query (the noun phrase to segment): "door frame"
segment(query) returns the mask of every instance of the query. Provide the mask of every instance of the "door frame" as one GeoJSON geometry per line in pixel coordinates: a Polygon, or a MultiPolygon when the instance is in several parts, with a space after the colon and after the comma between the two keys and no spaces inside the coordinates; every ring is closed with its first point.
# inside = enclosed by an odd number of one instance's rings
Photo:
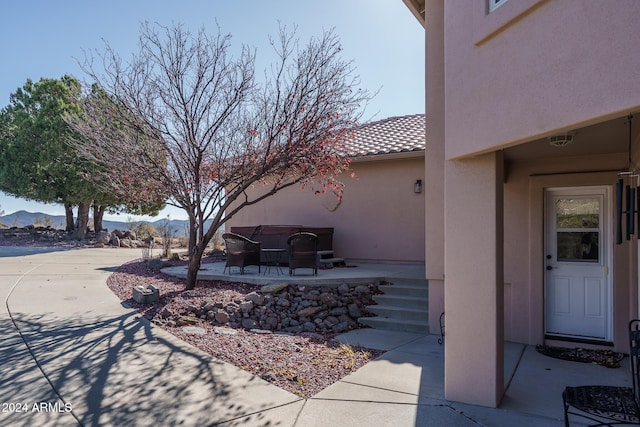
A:
{"type": "MultiPolygon", "coordinates": [[[[565,335],[554,333],[548,336],[547,325],[547,307],[548,273],[543,269],[543,329],[545,337],[553,339],[600,343],[610,343],[614,341],[614,327],[613,284],[612,276],[613,272],[613,213],[612,186],[608,185],[591,185],[587,186],[574,186],[548,187],[543,189],[543,257],[548,253],[551,220],[555,225],[555,212],[551,218],[552,213],[549,207],[549,202],[553,196],[602,196],[603,200],[601,216],[602,220],[601,228],[602,234],[599,244],[603,253],[601,265],[605,268],[604,278],[606,290],[606,316],[605,339],[592,339],[570,335],[565,335]]],[[[546,258],[541,265],[546,268],[546,258]]],[[[554,256],[558,256],[553,248],[554,256]]]]}

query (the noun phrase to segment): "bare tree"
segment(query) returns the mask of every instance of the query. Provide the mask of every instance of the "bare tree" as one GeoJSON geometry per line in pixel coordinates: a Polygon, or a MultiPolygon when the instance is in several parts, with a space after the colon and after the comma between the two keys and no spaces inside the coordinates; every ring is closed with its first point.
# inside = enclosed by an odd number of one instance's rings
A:
{"type": "Polygon", "coordinates": [[[98,170],[106,171],[99,179],[131,198],[147,197],[152,192],[166,191],[168,204],[183,208],[189,216],[189,258],[187,289],[195,287],[202,256],[217,229],[241,209],[272,195],[284,188],[313,182],[317,193],[332,189],[340,198],[342,186],[336,177],[348,169],[349,163],[345,156],[344,141],[354,129],[370,94],[357,88],[358,80],[351,62],[341,60],[339,40],[331,30],[301,46],[293,33],[281,29],[277,38],[271,40],[277,59],[259,82],[255,75],[255,51],[244,46],[237,58],[230,55],[230,35],[208,36],[203,29],[194,35],[181,26],[165,27],[142,24],[139,51],[126,65],[110,46],[97,55],[105,71],[97,72],[91,56],[85,64],[85,70],[109,96],[84,96],[84,118],[71,120],[74,127],[84,138],[76,143],[84,156],[104,166],[98,170]],[[251,197],[246,190],[261,184],[267,190],[251,197]],[[109,164],[127,164],[126,170],[114,174],[109,164]],[[206,220],[212,220],[210,228],[205,229],[206,220]]]}

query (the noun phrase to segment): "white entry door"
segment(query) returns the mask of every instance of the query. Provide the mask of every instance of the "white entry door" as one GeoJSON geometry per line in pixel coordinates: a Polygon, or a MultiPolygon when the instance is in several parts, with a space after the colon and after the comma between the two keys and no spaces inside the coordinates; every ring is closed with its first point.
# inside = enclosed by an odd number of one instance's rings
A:
{"type": "Polygon", "coordinates": [[[578,187],[574,188],[548,189],[545,194],[545,318],[546,335],[602,341],[612,341],[612,309],[609,270],[611,251],[611,232],[609,224],[610,194],[610,187],[578,187]]]}

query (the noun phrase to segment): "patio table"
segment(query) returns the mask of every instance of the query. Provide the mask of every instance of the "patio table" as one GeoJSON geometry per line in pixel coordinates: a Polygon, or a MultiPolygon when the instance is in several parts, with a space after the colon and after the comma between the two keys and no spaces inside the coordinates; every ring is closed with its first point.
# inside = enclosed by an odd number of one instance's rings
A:
{"type": "Polygon", "coordinates": [[[284,274],[281,268],[282,256],[286,251],[286,249],[276,248],[264,248],[260,250],[264,254],[265,264],[265,269],[264,273],[265,275],[270,272],[272,267],[276,268],[276,275],[284,274]]]}

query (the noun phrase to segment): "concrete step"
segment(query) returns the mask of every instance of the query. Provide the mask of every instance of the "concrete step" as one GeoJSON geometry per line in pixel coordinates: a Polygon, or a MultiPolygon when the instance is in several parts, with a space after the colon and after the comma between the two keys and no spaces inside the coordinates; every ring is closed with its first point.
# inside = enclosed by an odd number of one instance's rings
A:
{"type": "Polygon", "coordinates": [[[386,295],[403,296],[409,296],[424,297],[428,298],[428,286],[425,284],[403,283],[401,282],[387,285],[383,285],[378,288],[386,295]]]}
{"type": "Polygon", "coordinates": [[[376,329],[410,332],[425,334],[428,334],[429,330],[428,323],[426,320],[422,321],[393,319],[381,317],[363,317],[358,319],[358,323],[364,324],[376,329]]]}
{"type": "Polygon", "coordinates": [[[345,264],[345,259],[343,258],[333,257],[335,258],[320,258],[318,263],[322,266],[329,266],[333,267],[340,266],[344,266],[345,264]]]}
{"type": "Polygon", "coordinates": [[[373,295],[373,299],[379,306],[394,307],[402,307],[419,309],[428,310],[429,301],[428,297],[402,296],[389,295],[383,294],[385,295],[373,295]]]}
{"type": "Polygon", "coordinates": [[[426,280],[402,279],[394,279],[393,283],[386,285],[379,286],[379,290],[385,294],[374,295],[373,299],[377,304],[368,306],[367,310],[377,316],[359,318],[358,321],[373,328],[378,329],[423,333],[428,333],[428,309],[429,305],[428,292],[428,285],[426,280]]]}
{"type": "Polygon", "coordinates": [[[321,251],[317,251],[317,253],[320,258],[320,259],[327,258],[332,258],[333,256],[333,250],[323,250],[321,251]]]}
{"type": "Polygon", "coordinates": [[[379,317],[384,318],[407,320],[424,321],[428,318],[428,311],[423,308],[410,308],[405,306],[401,307],[382,305],[373,305],[367,307],[367,311],[375,314],[379,317]]]}
{"type": "Polygon", "coordinates": [[[340,266],[345,266],[346,264],[344,258],[336,257],[335,258],[333,250],[325,250],[321,251],[317,251],[319,265],[320,267],[329,268],[340,266]]]}

